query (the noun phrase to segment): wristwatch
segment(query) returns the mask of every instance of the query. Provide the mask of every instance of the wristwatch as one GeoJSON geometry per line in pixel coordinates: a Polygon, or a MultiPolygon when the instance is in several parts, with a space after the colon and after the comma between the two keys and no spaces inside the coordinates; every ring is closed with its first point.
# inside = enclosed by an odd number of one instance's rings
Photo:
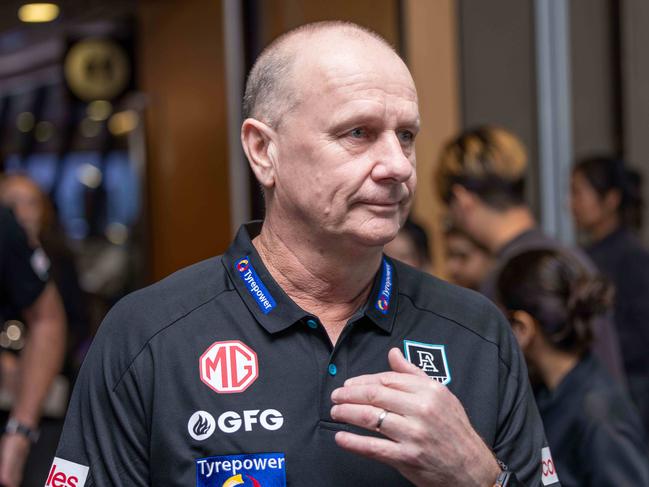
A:
{"type": "Polygon", "coordinates": [[[501,471],[496,480],[493,486],[494,487],[507,487],[510,485],[509,482],[512,473],[506,470],[502,470],[504,471],[501,471]]]}
{"type": "Polygon", "coordinates": [[[494,484],[493,487],[524,487],[524,485],[519,481],[514,472],[503,470],[499,475],[494,484]]]}
{"type": "Polygon", "coordinates": [[[40,435],[39,430],[30,427],[22,423],[14,418],[9,418],[5,426],[4,431],[5,434],[20,434],[24,436],[32,443],[36,443],[40,435]]]}

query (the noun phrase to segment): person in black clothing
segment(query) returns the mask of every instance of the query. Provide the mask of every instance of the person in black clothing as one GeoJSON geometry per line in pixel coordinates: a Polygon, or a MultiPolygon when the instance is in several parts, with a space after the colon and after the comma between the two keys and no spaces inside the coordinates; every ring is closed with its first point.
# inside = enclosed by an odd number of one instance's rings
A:
{"type": "MultiPolygon", "coordinates": [[[[589,351],[593,317],[609,305],[612,297],[612,287],[602,278],[591,277],[580,263],[568,254],[551,250],[532,250],[515,256],[504,266],[497,282],[499,301],[506,310],[515,335],[524,353],[535,389],[535,394],[550,446],[554,454],[554,464],[564,487],[649,486],[649,458],[639,416],[621,386],[615,382],[589,351]]],[[[544,468],[553,469],[548,463],[544,468]]]]}
{"type": "MultiPolygon", "coordinates": [[[[521,141],[512,133],[500,127],[483,126],[460,133],[442,148],[434,179],[438,194],[447,205],[454,224],[490,251],[496,261],[478,290],[494,301],[496,297],[496,279],[503,265],[512,257],[526,250],[543,248],[548,249],[561,249],[572,254],[593,273],[597,272],[595,267],[584,254],[576,249],[568,248],[542,232],[538,227],[532,211],[525,201],[525,177],[527,169],[527,152],[521,141]]],[[[593,351],[615,378],[624,384],[625,380],[617,334],[611,316],[602,316],[596,320],[593,351]]]]}
{"type": "Polygon", "coordinates": [[[83,359],[83,355],[91,338],[87,306],[87,295],[81,290],[74,256],[57,224],[52,205],[47,196],[32,179],[23,174],[11,174],[0,180],[0,204],[11,208],[17,221],[25,231],[30,247],[43,249],[50,263],[49,274],[63,300],[68,326],[67,349],[64,372],[72,383],[83,359]]]}
{"type": "Polygon", "coordinates": [[[23,466],[32,443],[38,438],[37,430],[42,404],[52,380],[60,369],[65,343],[65,316],[60,297],[54,284],[48,281],[47,268],[38,263],[45,258],[29,246],[25,235],[10,211],[0,206],[0,322],[4,322],[3,314],[19,308],[28,330],[28,336],[19,361],[21,378],[10,417],[0,441],[0,485],[7,487],[17,487],[21,482],[23,466]]]}
{"type": "Polygon", "coordinates": [[[571,189],[571,206],[576,226],[590,241],[585,247],[585,251],[602,273],[610,279],[615,287],[615,322],[619,336],[630,393],[639,410],[647,432],[649,431],[649,253],[634,235],[628,224],[630,215],[634,215],[638,205],[632,183],[622,161],[617,159],[604,157],[594,157],[583,160],[576,165],[573,171],[571,189]]]}

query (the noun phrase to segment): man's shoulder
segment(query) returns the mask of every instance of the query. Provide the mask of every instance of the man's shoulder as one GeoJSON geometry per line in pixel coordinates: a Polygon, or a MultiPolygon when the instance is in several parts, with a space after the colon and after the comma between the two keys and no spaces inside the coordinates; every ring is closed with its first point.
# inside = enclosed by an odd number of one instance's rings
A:
{"type": "Polygon", "coordinates": [[[136,291],[122,298],[113,308],[107,317],[109,321],[115,314],[132,319],[143,320],[144,324],[157,328],[166,326],[191,312],[225,291],[229,290],[228,282],[224,268],[221,262],[222,256],[217,256],[192,265],[182,269],[151,285],[136,291]]]}
{"type": "Polygon", "coordinates": [[[222,294],[231,290],[226,273],[221,261],[221,256],[217,256],[182,269],[151,285],[136,291],[124,297],[114,305],[105,318],[93,343],[91,350],[94,355],[108,358],[116,369],[125,370],[151,339],[168,328],[187,319],[194,311],[217,298],[222,294]]]}
{"type": "Polygon", "coordinates": [[[485,340],[497,344],[501,342],[503,338],[504,327],[501,313],[494,303],[478,292],[452,284],[432,275],[425,273],[395,260],[396,269],[399,280],[399,293],[411,302],[414,307],[424,313],[431,313],[441,318],[452,322],[467,331],[478,335],[485,340]]]}

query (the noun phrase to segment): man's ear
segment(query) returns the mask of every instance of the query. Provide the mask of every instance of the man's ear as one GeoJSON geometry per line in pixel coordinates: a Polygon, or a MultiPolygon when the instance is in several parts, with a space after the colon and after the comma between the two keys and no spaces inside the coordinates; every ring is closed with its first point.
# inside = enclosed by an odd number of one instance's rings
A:
{"type": "Polygon", "coordinates": [[[468,190],[463,186],[459,184],[454,184],[451,188],[452,199],[458,206],[460,210],[464,211],[472,209],[476,205],[477,201],[477,196],[472,192],[468,190]]]}
{"type": "Polygon", "coordinates": [[[606,208],[611,212],[617,212],[620,206],[622,197],[620,190],[612,189],[607,192],[603,199],[603,202],[606,208]]]}
{"type": "Polygon", "coordinates": [[[273,187],[275,183],[275,171],[277,159],[276,144],[274,139],[275,133],[273,129],[262,122],[252,118],[248,118],[243,122],[241,130],[241,143],[251,168],[257,179],[265,189],[269,189],[273,187]]]}
{"type": "Polygon", "coordinates": [[[537,324],[535,319],[528,313],[526,311],[518,310],[513,313],[510,320],[512,329],[521,349],[524,351],[528,350],[536,337],[537,333],[537,324]]]}

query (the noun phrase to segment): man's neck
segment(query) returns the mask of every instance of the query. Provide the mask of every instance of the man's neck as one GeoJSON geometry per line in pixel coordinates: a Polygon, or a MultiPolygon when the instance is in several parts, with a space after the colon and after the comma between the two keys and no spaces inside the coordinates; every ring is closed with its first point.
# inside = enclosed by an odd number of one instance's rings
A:
{"type": "Polygon", "coordinates": [[[341,251],[340,246],[327,244],[307,235],[290,233],[292,227],[278,229],[267,220],[263,225],[261,233],[253,240],[253,244],[272,276],[292,300],[307,312],[319,317],[331,339],[332,343],[336,342],[345,324],[367,299],[376,273],[380,265],[382,252],[381,248],[367,248],[350,252],[341,251]]]}
{"type": "Polygon", "coordinates": [[[484,221],[484,228],[489,229],[483,236],[483,242],[492,253],[496,254],[508,243],[521,234],[532,229],[536,226],[536,222],[530,210],[526,207],[513,207],[501,212],[491,211],[484,221]]]}
{"type": "Polygon", "coordinates": [[[620,219],[617,214],[613,214],[608,217],[603,219],[594,226],[591,231],[591,236],[593,241],[597,242],[603,239],[618,229],[620,225],[620,219]]]}

